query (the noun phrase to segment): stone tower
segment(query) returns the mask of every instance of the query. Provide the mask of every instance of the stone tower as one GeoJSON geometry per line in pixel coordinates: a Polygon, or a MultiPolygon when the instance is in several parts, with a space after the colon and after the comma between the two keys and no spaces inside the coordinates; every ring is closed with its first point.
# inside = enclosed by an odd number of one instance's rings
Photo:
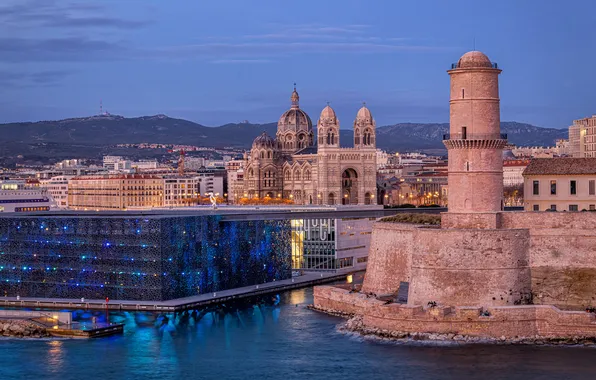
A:
{"type": "Polygon", "coordinates": [[[376,123],[369,109],[364,104],[358,112],[354,124],[354,148],[375,148],[376,144],[376,123]]]}
{"type": "Polygon", "coordinates": [[[322,110],[317,125],[318,131],[318,150],[323,151],[327,148],[331,147],[335,148],[339,148],[339,121],[334,110],[328,105],[322,110]]]}
{"type": "Polygon", "coordinates": [[[463,55],[448,71],[451,80],[450,103],[450,133],[444,137],[444,143],[448,151],[448,178],[449,188],[448,203],[449,213],[488,213],[501,211],[503,207],[503,176],[502,151],[507,142],[506,137],[500,133],[500,105],[498,79],[501,70],[484,54],[478,51],[472,51],[463,55]]]}

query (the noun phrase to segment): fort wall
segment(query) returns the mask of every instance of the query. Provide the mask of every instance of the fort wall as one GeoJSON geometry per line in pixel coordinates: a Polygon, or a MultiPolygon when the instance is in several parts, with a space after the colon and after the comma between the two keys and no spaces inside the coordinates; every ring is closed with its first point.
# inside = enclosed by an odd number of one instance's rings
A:
{"type": "Polygon", "coordinates": [[[353,310],[352,314],[362,315],[364,325],[368,328],[399,332],[448,334],[483,337],[504,337],[508,339],[523,337],[546,337],[551,339],[590,336],[596,335],[596,314],[574,311],[563,311],[551,305],[498,306],[485,308],[464,306],[454,307],[439,307],[425,308],[419,305],[386,304],[373,298],[367,298],[361,294],[350,294],[348,290],[338,288],[331,286],[320,286],[315,288],[315,307],[326,311],[353,310]]]}

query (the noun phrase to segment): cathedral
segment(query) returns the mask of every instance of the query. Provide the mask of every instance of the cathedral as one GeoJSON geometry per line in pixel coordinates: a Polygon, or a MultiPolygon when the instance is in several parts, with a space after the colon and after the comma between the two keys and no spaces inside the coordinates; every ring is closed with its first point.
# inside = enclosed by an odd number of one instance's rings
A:
{"type": "Polygon", "coordinates": [[[340,124],[333,109],[328,105],[321,111],[315,133],[311,119],[299,106],[299,96],[295,87],[291,97],[291,108],[282,114],[279,120],[275,138],[263,133],[254,140],[251,150],[245,154],[244,171],[244,196],[251,198],[283,198],[292,200],[295,204],[304,205],[314,204],[323,205],[367,205],[376,203],[376,124],[369,109],[364,106],[358,111],[353,127],[354,133],[354,146],[349,148],[340,148],[340,124]]]}

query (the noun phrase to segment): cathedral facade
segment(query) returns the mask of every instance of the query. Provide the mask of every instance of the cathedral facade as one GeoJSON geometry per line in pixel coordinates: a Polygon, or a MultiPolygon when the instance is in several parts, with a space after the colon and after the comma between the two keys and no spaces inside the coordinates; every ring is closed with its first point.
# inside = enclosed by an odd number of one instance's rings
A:
{"type": "Polygon", "coordinates": [[[316,135],[311,119],[299,106],[299,96],[295,88],[291,96],[291,108],[282,114],[278,122],[278,128],[275,138],[263,133],[254,140],[251,150],[245,154],[244,173],[244,184],[245,196],[251,199],[258,198],[280,198],[291,199],[295,204],[306,205],[311,204],[340,205],[364,205],[376,203],[376,124],[369,109],[364,106],[358,111],[353,125],[354,135],[353,147],[345,148],[340,147],[340,123],[334,111],[328,104],[322,111],[316,125],[316,135]]]}

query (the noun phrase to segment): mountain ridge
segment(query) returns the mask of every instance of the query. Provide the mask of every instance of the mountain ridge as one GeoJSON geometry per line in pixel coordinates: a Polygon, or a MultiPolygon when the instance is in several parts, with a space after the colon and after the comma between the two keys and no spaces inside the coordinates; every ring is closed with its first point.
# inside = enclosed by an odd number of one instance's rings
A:
{"type": "MultiPolygon", "coordinates": [[[[104,115],[49,121],[25,122],[0,124],[0,144],[5,145],[13,142],[24,144],[40,143],[85,144],[97,146],[106,146],[118,144],[149,143],[179,144],[220,147],[231,146],[247,149],[251,146],[253,139],[264,131],[274,137],[277,127],[275,122],[259,124],[245,123],[228,123],[213,128],[183,119],[172,118],[162,114],[129,118],[117,115],[104,115]]],[[[449,129],[449,123],[413,123],[399,123],[377,127],[377,147],[392,151],[401,150],[444,149],[441,138],[449,129]]],[[[511,122],[501,122],[502,132],[508,134],[509,141],[513,144],[523,146],[553,145],[556,139],[567,138],[567,130],[538,127],[527,123],[511,122]]],[[[340,142],[344,147],[352,144],[353,132],[348,129],[340,129],[340,142]]]]}

